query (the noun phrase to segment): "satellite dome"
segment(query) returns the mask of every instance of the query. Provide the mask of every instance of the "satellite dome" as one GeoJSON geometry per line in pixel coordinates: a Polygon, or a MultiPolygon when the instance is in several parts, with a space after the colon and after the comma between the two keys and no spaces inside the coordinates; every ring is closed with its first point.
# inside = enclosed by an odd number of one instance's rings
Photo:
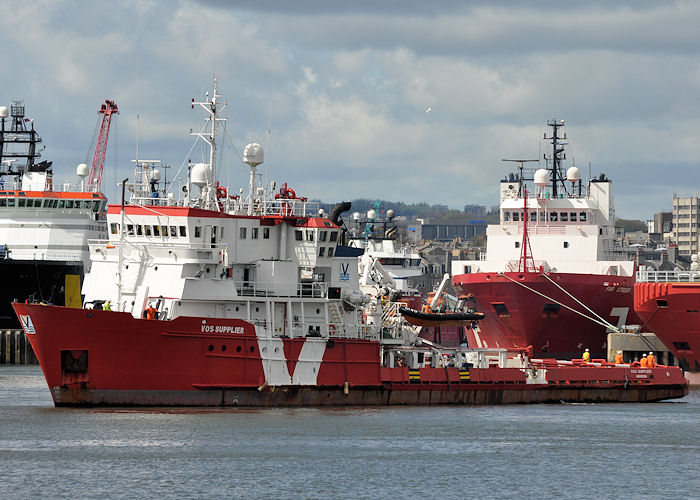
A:
{"type": "Polygon", "coordinates": [[[370,209],[367,213],[367,219],[370,220],[375,220],[377,215],[375,210],[374,209],[370,209]]]}
{"type": "Polygon", "coordinates": [[[536,185],[541,186],[545,186],[549,184],[550,180],[549,174],[548,170],[544,169],[538,169],[534,175],[534,181],[536,185]]]}
{"type": "Polygon", "coordinates": [[[156,181],[160,181],[161,177],[161,174],[159,170],[158,169],[154,169],[151,174],[151,180],[156,181]]]}
{"type": "Polygon", "coordinates": [[[213,177],[211,168],[209,164],[203,163],[197,163],[192,167],[191,172],[191,183],[201,188],[202,187],[209,183],[210,179],[213,177]]]}
{"type": "Polygon", "coordinates": [[[318,214],[320,217],[324,217],[325,213],[324,209],[320,208],[322,209],[319,209],[318,214]]]}
{"type": "Polygon", "coordinates": [[[574,182],[579,181],[581,177],[580,176],[580,172],[578,168],[579,167],[572,166],[567,170],[566,175],[568,181],[574,182]]]}
{"type": "MultiPolygon", "coordinates": [[[[88,175],[89,171],[87,164],[83,163],[77,165],[77,175],[80,177],[85,177],[88,175]]],[[[1,107],[0,110],[1,112],[1,107]]]]}
{"type": "Polygon", "coordinates": [[[247,145],[244,150],[243,161],[252,167],[263,163],[264,159],[264,153],[262,147],[256,143],[252,143],[247,145]]]}
{"type": "Polygon", "coordinates": [[[389,209],[386,214],[388,219],[391,220],[395,217],[395,213],[393,209],[389,209]]]}
{"type": "Polygon", "coordinates": [[[352,218],[353,216],[353,220],[358,221],[360,218],[360,213],[358,212],[354,212],[352,218]]]}
{"type": "Polygon", "coordinates": [[[7,106],[0,106],[0,118],[7,118],[9,115],[9,111],[7,106]]]}

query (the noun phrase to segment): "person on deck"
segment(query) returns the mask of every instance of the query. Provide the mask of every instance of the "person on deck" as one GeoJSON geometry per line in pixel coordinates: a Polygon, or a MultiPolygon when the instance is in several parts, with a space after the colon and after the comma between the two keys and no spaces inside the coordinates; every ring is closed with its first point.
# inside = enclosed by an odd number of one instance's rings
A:
{"type": "Polygon", "coordinates": [[[586,348],[582,356],[583,362],[586,363],[590,362],[591,356],[588,348],[586,348]]]}
{"type": "Polygon", "coordinates": [[[149,304],[148,309],[147,307],[145,311],[146,315],[146,319],[152,320],[156,320],[157,311],[153,306],[152,304],[149,304]]]}
{"type": "Polygon", "coordinates": [[[621,350],[618,350],[618,351],[615,357],[615,364],[623,364],[624,362],[623,355],[621,350]]]}
{"type": "Polygon", "coordinates": [[[653,352],[649,352],[649,354],[647,357],[647,366],[648,368],[652,368],[656,367],[656,361],[653,352]]]}
{"type": "Polygon", "coordinates": [[[103,306],[103,310],[107,311],[111,311],[111,304],[109,300],[106,300],[103,306]]]}
{"type": "Polygon", "coordinates": [[[648,354],[644,353],[641,360],[640,361],[640,366],[645,368],[648,367],[648,362],[647,355],[648,354]]]}

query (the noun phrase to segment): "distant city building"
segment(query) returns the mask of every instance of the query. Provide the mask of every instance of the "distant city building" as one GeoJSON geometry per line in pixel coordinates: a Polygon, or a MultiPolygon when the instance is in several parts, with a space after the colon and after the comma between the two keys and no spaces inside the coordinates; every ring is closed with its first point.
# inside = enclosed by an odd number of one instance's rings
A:
{"type": "Polygon", "coordinates": [[[651,225],[650,233],[668,233],[672,232],[673,224],[673,212],[659,212],[654,214],[654,217],[652,221],[650,221],[651,225]]]}
{"type": "Polygon", "coordinates": [[[468,204],[464,206],[464,213],[472,214],[481,216],[485,216],[486,214],[486,206],[480,205],[468,204]]]}
{"type": "Polygon", "coordinates": [[[449,208],[447,205],[440,204],[436,204],[432,206],[433,213],[440,214],[448,212],[449,208]]]}
{"type": "Polygon", "coordinates": [[[476,221],[470,221],[466,224],[423,224],[418,227],[420,231],[420,239],[424,240],[445,241],[450,241],[459,238],[465,241],[469,240],[475,237],[486,233],[486,222],[482,220],[476,221]]]}
{"type": "Polygon", "coordinates": [[[700,199],[697,195],[692,197],[679,198],[674,193],[672,216],[672,229],[670,238],[671,242],[677,245],[679,255],[689,255],[698,252],[698,229],[700,226],[700,199]]]}

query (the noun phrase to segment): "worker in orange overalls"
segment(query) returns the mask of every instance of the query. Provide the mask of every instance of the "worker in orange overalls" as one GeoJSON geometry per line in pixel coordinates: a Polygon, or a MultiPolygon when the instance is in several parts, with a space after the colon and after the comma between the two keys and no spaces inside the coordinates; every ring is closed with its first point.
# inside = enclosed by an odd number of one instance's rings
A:
{"type": "Polygon", "coordinates": [[[656,367],[656,361],[653,352],[649,352],[649,354],[647,357],[647,366],[648,368],[652,368],[656,367]]]}
{"type": "Polygon", "coordinates": [[[640,366],[645,368],[648,367],[648,362],[647,355],[648,354],[644,353],[642,358],[640,361],[640,366]]]}
{"type": "Polygon", "coordinates": [[[152,320],[156,319],[156,315],[157,311],[150,303],[148,307],[145,311],[146,315],[146,319],[152,320]]]}
{"type": "Polygon", "coordinates": [[[615,364],[622,364],[624,363],[622,351],[620,350],[619,350],[616,355],[615,360],[615,364]]]}
{"type": "Polygon", "coordinates": [[[583,362],[586,363],[590,362],[591,356],[588,348],[586,348],[582,356],[583,362]]]}

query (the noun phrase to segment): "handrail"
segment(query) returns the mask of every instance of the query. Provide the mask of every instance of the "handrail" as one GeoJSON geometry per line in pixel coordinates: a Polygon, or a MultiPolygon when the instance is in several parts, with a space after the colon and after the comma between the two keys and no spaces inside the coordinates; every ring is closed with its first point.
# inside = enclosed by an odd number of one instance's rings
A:
{"type": "Polygon", "coordinates": [[[681,270],[665,271],[656,271],[638,270],[636,274],[636,282],[642,282],[661,283],[665,282],[684,283],[689,283],[700,282],[700,271],[685,271],[681,270]]]}

